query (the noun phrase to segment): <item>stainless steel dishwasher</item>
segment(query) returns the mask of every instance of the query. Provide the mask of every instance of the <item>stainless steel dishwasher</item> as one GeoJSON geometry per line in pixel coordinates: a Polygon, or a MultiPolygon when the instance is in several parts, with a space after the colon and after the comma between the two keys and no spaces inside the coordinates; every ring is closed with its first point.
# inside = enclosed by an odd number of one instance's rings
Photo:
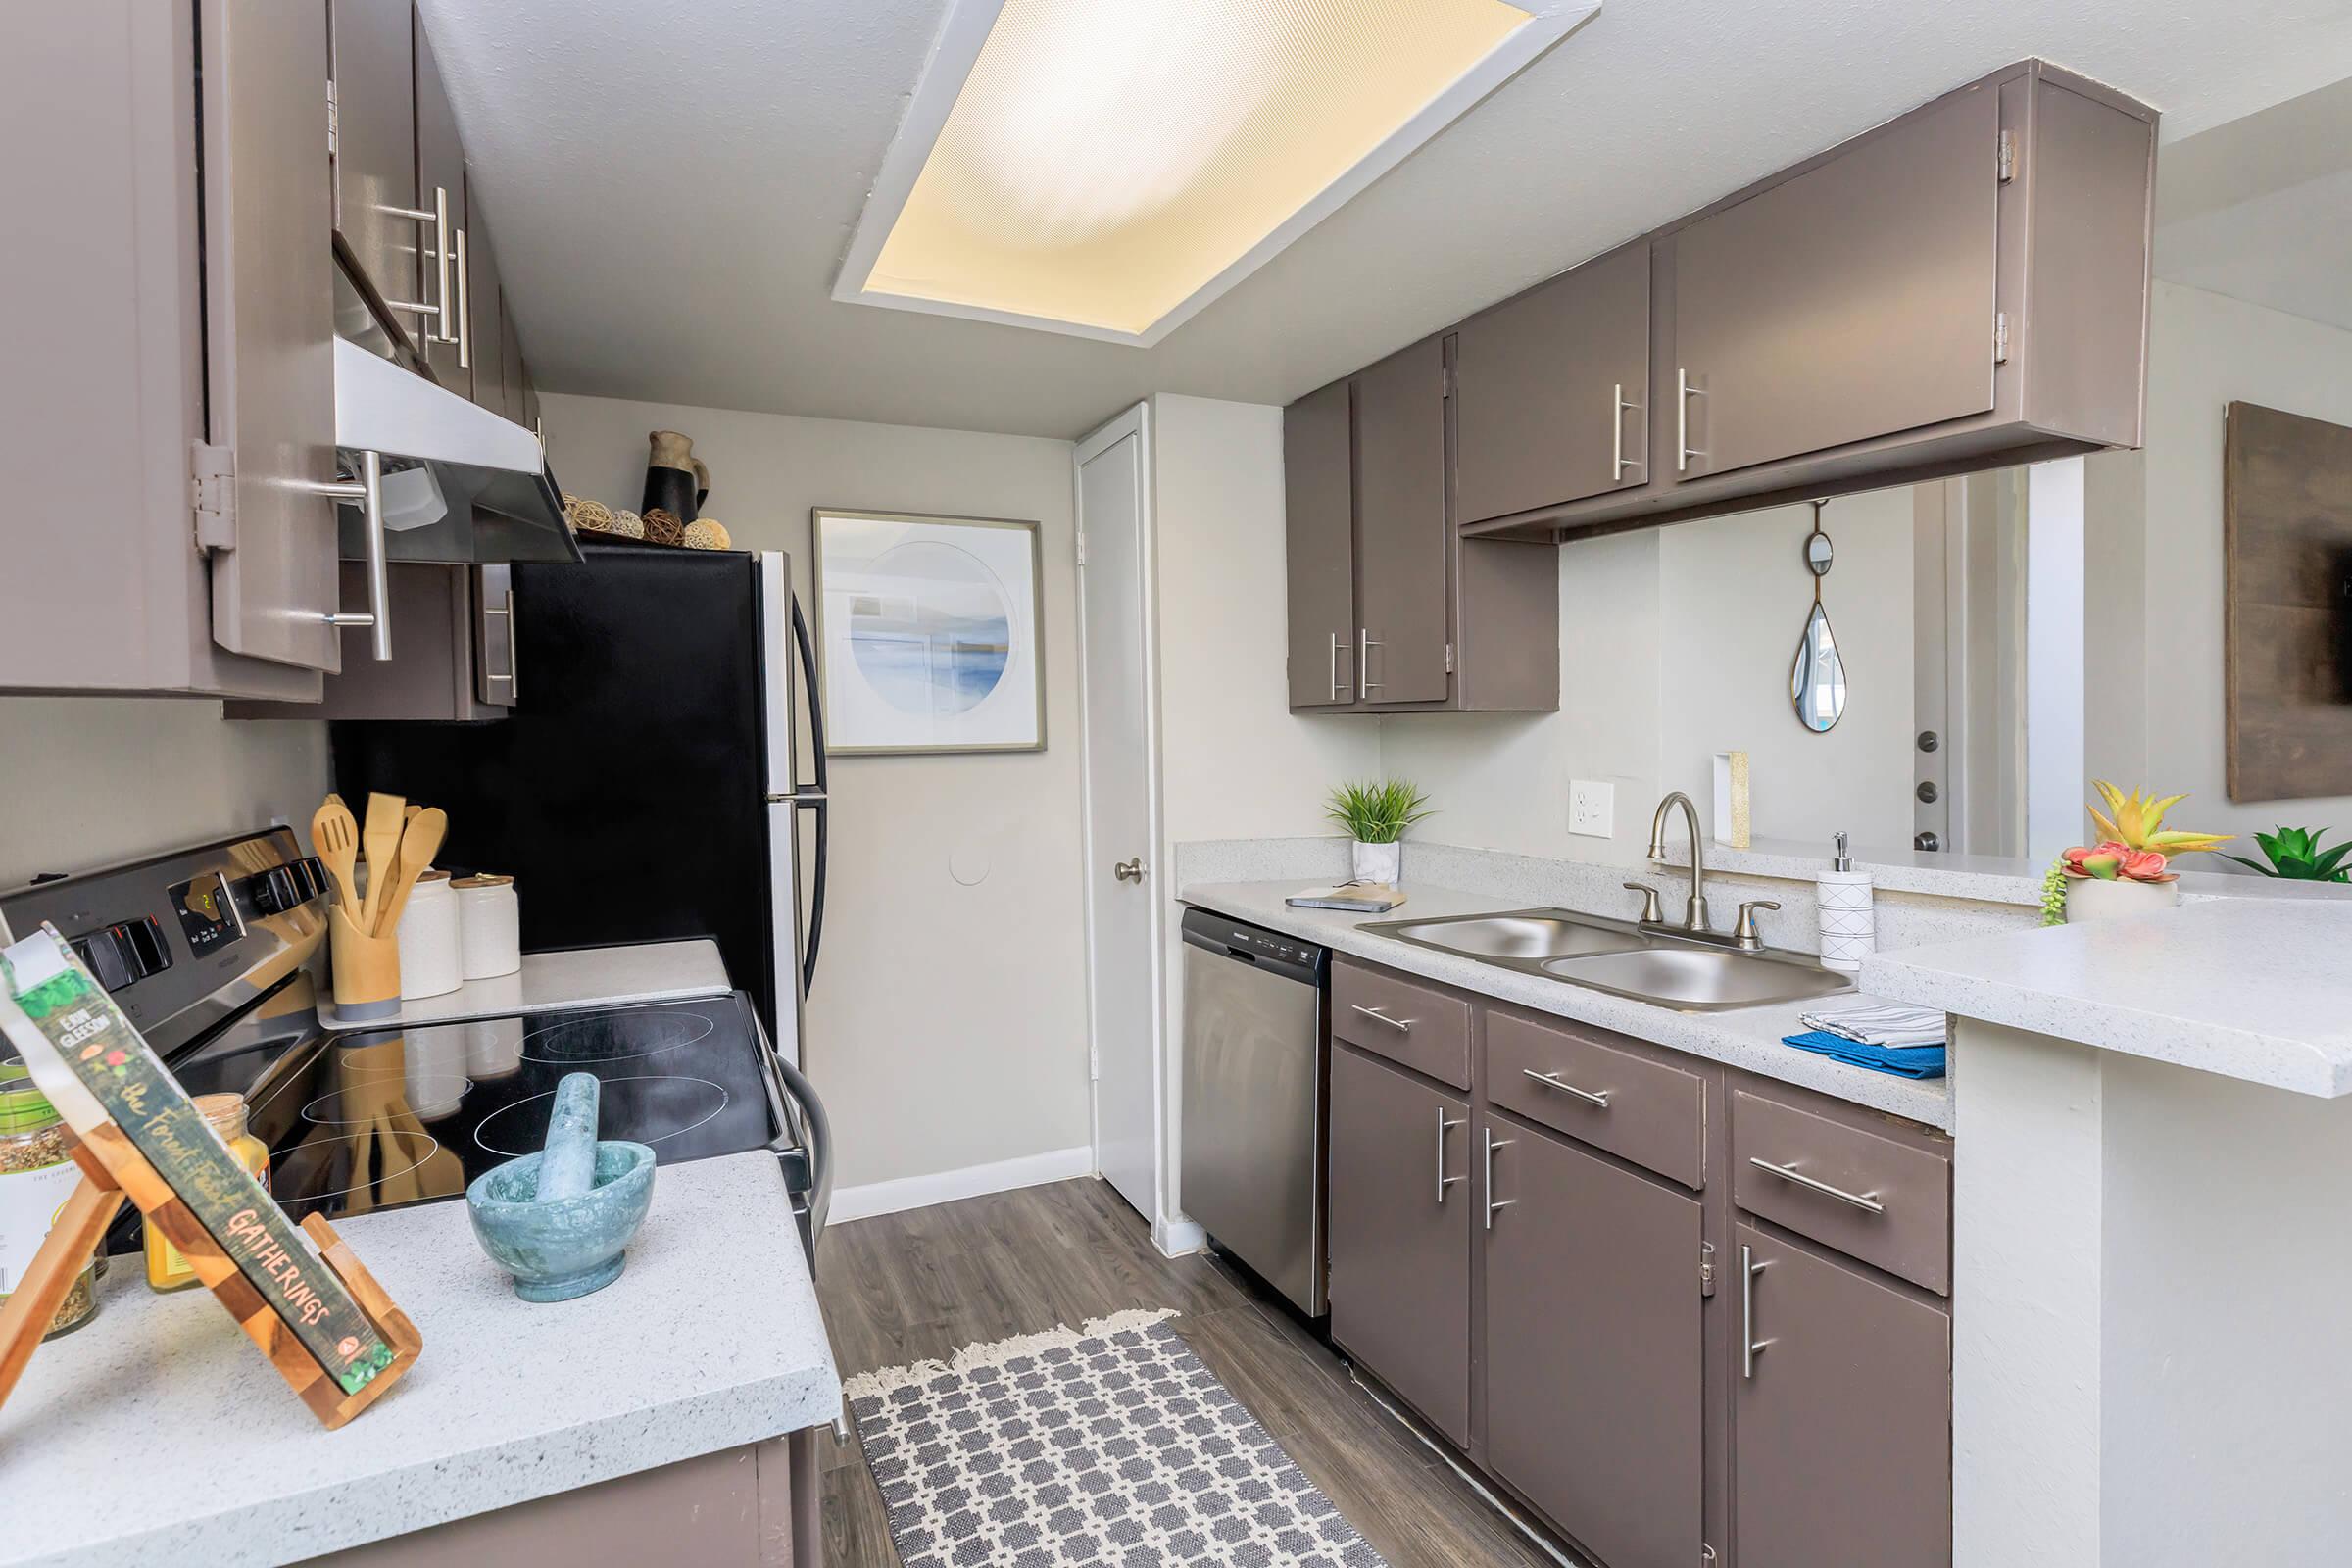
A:
{"type": "Polygon", "coordinates": [[[1180,1173],[1182,1208],[1218,1245],[1263,1278],[1311,1318],[1327,1310],[1324,1178],[1329,1070],[1328,952],[1320,947],[1200,909],[1189,909],[1184,918],[1184,1002],[1180,1173]]]}

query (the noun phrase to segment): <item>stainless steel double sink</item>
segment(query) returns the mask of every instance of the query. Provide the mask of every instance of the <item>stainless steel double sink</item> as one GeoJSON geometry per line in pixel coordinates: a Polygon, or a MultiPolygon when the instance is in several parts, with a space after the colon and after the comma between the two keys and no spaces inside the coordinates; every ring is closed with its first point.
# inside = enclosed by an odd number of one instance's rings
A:
{"type": "Polygon", "coordinates": [[[1829,996],[1854,989],[1850,977],[1826,969],[1808,956],[1769,949],[1736,950],[1677,937],[1628,922],[1552,907],[1489,914],[1411,919],[1365,924],[1364,931],[1520,972],[1536,974],[1680,1010],[1718,1011],[1829,996]]]}

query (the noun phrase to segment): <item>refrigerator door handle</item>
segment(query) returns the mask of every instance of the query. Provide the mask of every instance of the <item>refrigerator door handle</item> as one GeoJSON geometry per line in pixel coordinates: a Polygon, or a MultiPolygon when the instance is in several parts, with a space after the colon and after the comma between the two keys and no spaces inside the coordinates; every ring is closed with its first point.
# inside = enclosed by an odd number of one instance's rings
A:
{"type": "Polygon", "coordinates": [[[803,955],[802,981],[804,997],[812,986],[823,928],[828,854],[828,777],[822,692],[812,640],[796,594],[791,606],[791,623],[807,699],[812,749],[813,777],[810,786],[797,795],[795,803],[814,811],[814,862],[811,874],[811,903],[803,955]]]}

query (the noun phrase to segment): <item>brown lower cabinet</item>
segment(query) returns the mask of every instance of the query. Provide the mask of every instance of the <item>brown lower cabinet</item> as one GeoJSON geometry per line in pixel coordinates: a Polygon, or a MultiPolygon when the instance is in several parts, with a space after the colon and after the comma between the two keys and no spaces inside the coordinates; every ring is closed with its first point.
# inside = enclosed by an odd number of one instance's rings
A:
{"type": "Polygon", "coordinates": [[[1950,1319],[1946,1311],[1828,1253],[1744,1223],[1738,1227],[1740,1306],[1750,1348],[1740,1354],[1734,1411],[1733,1493],[1737,1561],[1744,1568],[1865,1568],[1897,1563],[1925,1568],[1950,1563],[1950,1319]]]}
{"type": "Polygon", "coordinates": [[[1467,1102],[1339,1044],[1332,1056],[1329,1208],[1331,1331],[1335,1339],[1457,1446],[1470,1441],[1468,1346],[1474,1207],[1471,1126],[1467,1102]]]}
{"type": "Polygon", "coordinates": [[[1662,1047],[1341,959],[1333,968],[1334,998],[1349,1015],[1332,1051],[1328,1237],[1332,1335],[1339,1347],[1509,1494],[1556,1527],[1598,1568],[1942,1568],[1951,1562],[1948,1136],[1662,1047]],[[1457,1056],[1422,1046],[1467,1024],[1467,1095],[1402,1064],[1407,1058],[1450,1074],[1457,1056]],[[1820,1182],[1732,1180],[1760,1159],[1820,1182]],[[1575,1086],[1579,1120],[1525,1091],[1575,1086]]]}
{"type": "Polygon", "coordinates": [[[1485,1449],[1488,1466],[1613,1568],[1685,1568],[1700,1560],[1704,1418],[1702,1298],[1694,1284],[1702,1241],[1702,1209],[1697,1199],[1530,1128],[1493,1118],[1481,1133],[1494,1138],[1490,1200],[1499,1205],[1485,1236],[1485,1449]]]}

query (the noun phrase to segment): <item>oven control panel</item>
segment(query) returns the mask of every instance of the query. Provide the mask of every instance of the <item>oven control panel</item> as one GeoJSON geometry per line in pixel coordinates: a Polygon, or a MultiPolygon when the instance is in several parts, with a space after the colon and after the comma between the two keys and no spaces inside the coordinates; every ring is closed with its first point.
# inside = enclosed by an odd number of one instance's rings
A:
{"type": "Polygon", "coordinates": [[[102,870],[44,879],[0,895],[0,914],[20,936],[45,921],[55,925],[155,1047],[169,1051],[225,1013],[240,996],[250,998],[295,971],[324,937],[326,877],[319,861],[304,856],[291,830],[279,827],[102,870]]]}

